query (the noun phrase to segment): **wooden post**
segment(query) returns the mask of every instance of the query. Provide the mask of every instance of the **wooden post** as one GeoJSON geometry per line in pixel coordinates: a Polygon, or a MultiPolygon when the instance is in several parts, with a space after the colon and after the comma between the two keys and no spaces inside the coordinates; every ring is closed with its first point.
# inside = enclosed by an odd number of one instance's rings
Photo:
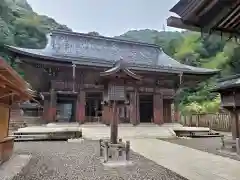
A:
{"type": "Polygon", "coordinates": [[[126,150],[125,148],[126,154],[126,160],[129,161],[130,153],[130,141],[126,141],[126,150]]]}
{"type": "Polygon", "coordinates": [[[76,78],[76,64],[72,64],[73,70],[72,74],[73,72],[72,76],[73,82],[72,86],[73,84],[72,91],[75,92],[75,90],[76,86],[75,88],[76,78]]]}
{"type": "Polygon", "coordinates": [[[117,114],[117,112],[116,101],[113,101],[112,108],[113,113],[112,114],[111,129],[111,137],[110,137],[112,145],[113,144],[117,144],[118,130],[117,114]]]}
{"type": "Polygon", "coordinates": [[[50,99],[49,112],[48,111],[49,119],[48,117],[49,122],[54,122],[56,119],[56,104],[57,98],[56,100],[57,96],[56,93],[54,89],[51,89],[50,95],[50,99]]]}
{"type": "Polygon", "coordinates": [[[197,114],[197,115],[196,119],[197,117],[196,122],[196,127],[199,127],[199,121],[200,117],[199,116],[201,115],[197,114]]]}
{"type": "Polygon", "coordinates": [[[42,119],[43,117],[44,122],[46,122],[46,124],[49,120],[48,117],[49,119],[48,115],[49,117],[49,103],[50,105],[49,100],[49,96],[48,99],[44,99],[43,112],[42,119]]]}
{"type": "Polygon", "coordinates": [[[104,143],[104,162],[105,164],[108,160],[108,143],[106,140],[104,143]]]}
{"type": "Polygon", "coordinates": [[[81,124],[83,124],[85,121],[85,110],[86,98],[86,94],[84,90],[82,89],[81,88],[77,98],[76,109],[76,111],[75,109],[77,115],[76,116],[76,121],[80,123],[81,124]]]}
{"type": "Polygon", "coordinates": [[[163,116],[163,99],[161,94],[154,94],[153,101],[154,105],[153,103],[154,113],[153,111],[154,119],[154,123],[159,125],[164,123],[163,116]]]}
{"type": "Polygon", "coordinates": [[[236,138],[239,138],[239,118],[238,111],[236,110],[234,110],[235,120],[235,124],[236,128],[235,126],[236,130],[236,138]]]}

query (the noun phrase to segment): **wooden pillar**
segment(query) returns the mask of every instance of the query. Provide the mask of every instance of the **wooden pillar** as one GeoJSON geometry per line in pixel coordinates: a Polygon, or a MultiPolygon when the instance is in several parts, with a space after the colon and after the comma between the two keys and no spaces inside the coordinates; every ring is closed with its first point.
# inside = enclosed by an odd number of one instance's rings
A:
{"type": "Polygon", "coordinates": [[[178,108],[178,104],[174,103],[174,122],[180,122],[180,113],[178,108]]]}
{"type": "Polygon", "coordinates": [[[110,139],[112,144],[117,144],[118,134],[118,116],[117,105],[115,101],[114,101],[112,105],[112,109],[111,107],[112,111],[111,126],[111,134],[110,139]]]}
{"type": "Polygon", "coordinates": [[[139,110],[139,94],[137,90],[136,90],[133,92],[128,93],[130,94],[130,122],[134,125],[136,125],[140,123],[139,110]]]}
{"type": "Polygon", "coordinates": [[[76,121],[80,123],[81,124],[83,124],[85,121],[85,110],[86,98],[86,94],[84,90],[80,90],[80,93],[78,94],[76,106],[76,121]]]}
{"type": "Polygon", "coordinates": [[[50,98],[48,112],[48,122],[55,122],[56,120],[56,110],[57,98],[57,94],[55,90],[53,88],[50,93],[50,98]]]}
{"type": "Polygon", "coordinates": [[[49,105],[49,99],[46,99],[45,97],[44,101],[43,110],[43,114],[42,118],[44,121],[48,121],[48,117],[49,105]]]}
{"type": "Polygon", "coordinates": [[[235,141],[236,138],[239,138],[240,133],[239,132],[239,127],[240,129],[239,124],[239,113],[238,111],[234,111],[232,112],[231,113],[231,125],[232,133],[232,137],[235,141]]]}
{"type": "Polygon", "coordinates": [[[154,94],[153,102],[154,104],[153,103],[154,111],[154,122],[155,124],[159,124],[159,125],[164,123],[163,116],[163,99],[161,94],[154,94]]]}
{"type": "Polygon", "coordinates": [[[110,125],[111,121],[112,113],[111,115],[112,110],[111,112],[112,108],[106,105],[103,106],[102,119],[104,124],[109,125],[110,125]]]}
{"type": "Polygon", "coordinates": [[[172,115],[172,106],[171,106],[172,104],[170,99],[163,99],[163,122],[166,123],[170,123],[174,122],[171,120],[173,120],[172,115]]]}

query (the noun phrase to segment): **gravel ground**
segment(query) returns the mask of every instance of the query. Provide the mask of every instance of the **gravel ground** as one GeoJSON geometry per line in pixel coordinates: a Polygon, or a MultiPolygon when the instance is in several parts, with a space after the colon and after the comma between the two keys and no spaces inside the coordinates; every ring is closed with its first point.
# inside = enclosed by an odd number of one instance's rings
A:
{"type": "Polygon", "coordinates": [[[104,168],[99,158],[98,142],[94,141],[85,141],[81,143],[53,142],[23,142],[15,143],[15,154],[29,154],[33,156],[30,162],[19,175],[15,176],[13,180],[82,180],[186,180],[186,179],[175,173],[135,153],[131,152],[131,159],[134,163],[134,166],[111,168],[104,168]]]}
{"type": "Polygon", "coordinates": [[[182,145],[188,147],[206,152],[207,152],[229,158],[240,161],[240,157],[235,154],[237,153],[233,153],[229,151],[231,150],[221,150],[221,138],[219,137],[215,137],[213,138],[193,138],[185,139],[181,138],[171,139],[162,139],[162,140],[176,144],[182,145]]]}

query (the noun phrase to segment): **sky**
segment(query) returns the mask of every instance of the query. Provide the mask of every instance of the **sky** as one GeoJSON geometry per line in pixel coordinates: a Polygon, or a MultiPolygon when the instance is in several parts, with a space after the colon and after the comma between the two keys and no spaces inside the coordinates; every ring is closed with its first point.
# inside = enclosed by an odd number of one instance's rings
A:
{"type": "Polygon", "coordinates": [[[120,35],[130,30],[138,29],[153,29],[162,31],[165,24],[165,30],[177,30],[166,26],[166,19],[171,15],[169,9],[179,0],[28,0],[28,2],[32,7],[34,11],[42,15],[46,15],[53,18],[58,22],[66,25],[74,31],[79,32],[85,33],[95,31],[105,36],[115,36],[120,35]]]}

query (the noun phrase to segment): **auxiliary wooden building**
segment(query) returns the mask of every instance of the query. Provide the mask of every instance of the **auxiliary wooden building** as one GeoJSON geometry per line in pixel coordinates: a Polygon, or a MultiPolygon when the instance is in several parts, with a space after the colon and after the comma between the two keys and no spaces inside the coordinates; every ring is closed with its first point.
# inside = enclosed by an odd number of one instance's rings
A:
{"type": "MultiPolygon", "coordinates": [[[[178,15],[179,17],[170,16],[167,20],[167,24],[172,27],[191,30],[200,32],[206,34],[208,38],[212,34],[216,34],[227,37],[230,41],[232,39],[239,43],[240,37],[240,0],[216,0],[212,1],[206,0],[179,0],[170,11],[178,15]]],[[[233,139],[239,138],[240,134],[239,127],[240,129],[239,120],[240,107],[239,98],[240,78],[239,74],[234,76],[230,76],[219,80],[218,84],[214,90],[221,94],[221,106],[228,110],[233,114],[232,123],[232,135],[233,139]]]]}
{"type": "Polygon", "coordinates": [[[10,112],[12,104],[19,102],[25,101],[31,99],[33,95],[33,92],[29,89],[29,85],[7,64],[5,60],[3,60],[0,56],[0,164],[6,161],[11,157],[13,150],[14,138],[9,136],[8,131],[9,128],[10,112]]]}
{"type": "Polygon", "coordinates": [[[112,111],[111,107],[103,106],[104,97],[103,99],[104,86],[100,73],[110,71],[118,76],[119,71],[115,71],[114,68],[119,69],[118,64],[119,60],[123,60],[125,65],[127,64],[127,73],[133,73],[138,76],[141,76],[141,80],[135,83],[129,82],[125,82],[125,86],[127,93],[129,104],[118,109],[118,119],[119,123],[131,123],[135,125],[144,122],[152,122],[158,124],[168,123],[174,120],[172,116],[171,109],[176,91],[181,87],[193,86],[217,73],[217,71],[185,65],[178,62],[167,55],[157,45],[130,41],[118,39],[79,33],[60,31],[53,31],[48,37],[48,43],[44,49],[28,49],[17,47],[8,46],[7,48],[12,55],[13,59],[24,72],[26,78],[36,90],[44,96],[44,100],[43,104],[44,110],[43,117],[46,122],[54,122],[58,121],[83,123],[96,121],[108,124],[112,116],[112,111]]]}

